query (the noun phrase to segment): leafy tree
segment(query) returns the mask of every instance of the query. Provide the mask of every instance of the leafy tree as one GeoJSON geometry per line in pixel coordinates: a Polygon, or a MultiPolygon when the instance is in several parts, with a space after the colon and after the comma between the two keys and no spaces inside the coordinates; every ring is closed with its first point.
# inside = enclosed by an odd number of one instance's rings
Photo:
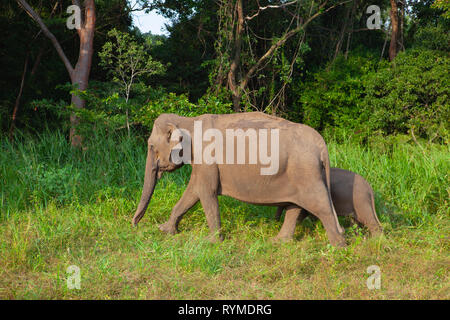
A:
{"type": "MultiPolygon", "coordinates": [[[[64,107],[70,104],[71,97],[69,93],[71,86],[60,86],[71,81],[64,63],[53,46],[52,42],[44,35],[36,21],[30,18],[25,10],[20,7],[16,0],[2,0],[0,4],[0,42],[8,44],[0,48],[0,67],[3,75],[0,79],[0,129],[14,131],[14,127],[30,130],[40,130],[44,127],[61,128],[67,117],[60,117],[56,109],[41,108],[41,104],[36,103],[37,100],[51,100],[59,105],[59,101],[65,102],[64,107]]],[[[27,2],[40,17],[42,21],[58,41],[68,59],[72,63],[74,68],[79,57],[79,36],[76,29],[68,29],[66,25],[68,14],[66,9],[73,4],[73,0],[28,0],[27,2]]],[[[100,50],[106,40],[106,31],[115,27],[121,30],[127,30],[131,24],[131,19],[127,0],[95,0],[96,15],[95,36],[91,68],[89,78],[97,80],[106,80],[105,73],[98,63],[99,58],[96,53],[100,50]]]]}
{"type": "Polygon", "coordinates": [[[450,59],[447,52],[422,49],[413,49],[400,54],[396,57],[395,64],[382,67],[375,73],[368,74],[364,79],[364,88],[365,98],[361,102],[360,108],[363,112],[361,119],[361,124],[366,125],[373,130],[378,130],[386,134],[407,133],[414,134],[434,140],[439,139],[443,142],[448,143],[450,128],[450,106],[449,102],[450,90],[450,82],[448,74],[450,67],[450,59]]]}
{"type": "MultiPolygon", "coordinates": [[[[16,0],[20,6],[24,9],[39,26],[43,33],[52,43],[60,58],[63,62],[72,83],[79,90],[87,90],[92,62],[94,36],[96,20],[95,0],[84,0],[84,14],[80,23],[80,27],[77,31],[79,38],[79,56],[75,68],[66,55],[60,43],[44,22],[39,14],[24,0],[16,0]]],[[[70,118],[72,124],[71,133],[70,133],[72,145],[77,147],[81,145],[81,137],[75,133],[75,128],[79,121],[75,114],[72,114],[70,118]]],[[[81,109],[85,107],[85,102],[75,91],[72,95],[72,103],[77,109],[81,109]]],[[[81,11],[81,5],[79,1],[74,2],[81,11]]]]}
{"type": "Polygon", "coordinates": [[[450,1],[448,0],[435,0],[435,1],[431,7],[433,8],[442,9],[443,11],[442,16],[446,18],[446,19],[450,19],[450,1]]]}
{"type": "Polygon", "coordinates": [[[318,72],[311,73],[307,81],[295,84],[295,95],[298,97],[288,116],[293,120],[302,122],[320,130],[330,129],[347,131],[361,137],[377,132],[383,135],[402,134],[410,134],[415,140],[415,136],[448,143],[450,128],[449,81],[448,72],[450,60],[446,52],[431,50],[422,48],[407,50],[398,54],[394,63],[380,62],[370,56],[363,57],[361,53],[350,55],[347,60],[341,55],[331,67],[326,66],[318,72]]]}
{"type": "Polygon", "coordinates": [[[297,99],[293,102],[293,107],[288,114],[291,119],[298,122],[302,122],[320,130],[327,129],[331,127],[348,128],[356,128],[359,124],[359,116],[361,112],[360,102],[364,97],[365,88],[362,80],[363,74],[375,74],[376,60],[372,55],[365,56],[360,53],[350,54],[346,60],[343,55],[339,55],[335,61],[330,61],[330,64],[325,66],[317,72],[309,73],[307,79],[303,81],[295,83],[293,91],[297,99]]]}
{"type": "Polygon", "coordinates": [[[166,27],[170,36],[161,36],[146,34],[144,36],[160,43],[151,46],[150,51],[153,57],[167,65],[167,72],[162,76],[157,76],[158,83],[163,86],[170,92],[188,95],[190,101],[196,101],[206,93],[210,84],[208,76],[211,63],[215,58],[215,52],[214,43],[217,38],[218,16],[218,6],[217,1],[205,0],[155,0],[151,1],[139,1],[146,10],[155,10],[171,21],[166,27]]]}
{"type": "Polygon", "coordinates": [[[219,14],[221,18],[217,43],[218,60],[216,74],[218,85],[225,83],[231,93],[234,111],[241,111],[241,98],[245,96],[252,78],[256,77],[267,64],[285,45],[289,40],[297,38],[297,49],[289,63],[291,70],[299,56],[298,53],[303,43],[303,36],[308,25],[321,15],[343,4],[345,1],[330,1],[324,0],[317,3],[310,1],[269,2],[262,5],[259,1],[253,2],[243,2],[242,0],[230,1],[222,0],[220,4],[219,14]],[[272,10],[276,12],[273,17],[278,18],[272,23],[282,23],[279,27],[263,37],[252,34],[254,25],[265,28],[257,22],[262,14],[272,10]],[[259,46],[258,42],[264,44],[259,46]]]}
{"type": "MultiPolygon", "coordinates": [[[[115,28],[107,33],[111,40],[105,43],[99,55],[101,60],[101,65],[108,70],[112,77],[113,81],[120,85],[125,98],[126,105],[129,99],[132,86],[138,79],[145,74],[149,76],[164,73],[165,67],[158,61],[153,60],[151,56],[146,51],[144,46],[138,43],[130,34],[119,31],[115,28]]],[[[126,106],[126,124],[129,133],[129,125],[128,106],[126,106]]]]}

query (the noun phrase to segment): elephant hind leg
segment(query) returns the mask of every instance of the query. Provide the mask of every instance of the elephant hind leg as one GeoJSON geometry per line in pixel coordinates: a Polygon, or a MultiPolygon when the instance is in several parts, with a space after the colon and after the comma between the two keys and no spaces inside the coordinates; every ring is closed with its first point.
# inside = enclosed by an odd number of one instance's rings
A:
{"type": "Polygon", "coordinates": [[[362,199],[358,199],[354,204],[355,218],[358,222],[368,228],[371,234],[372,235],[376,235],[382,233],[382,229],[381,224],[378,219],[376,212],[372,193],[364,194],[362,199]]]}
{"type": "Polygon", "coordinates": [[[301,201],[299,204],[305,209],[321,221],[327,233],[330,243],[334,246],[345,246],[346,244],[345,239],[343,235],[344,231],[340,225],[329,194],[325,184],[321,184],[313,186],[306,192],[301,193],[300,197],[301,201]]]}
{"type": "Polygon", "coordinates": [[[224,238],[221,232],[221,228],[220,213],[217,195],[205,195],[200,197],[200,201],[204,210],[206,217],[207,223],[210,230],[210,234],[208,238],[209,242],[223,242],[224,238]]]}

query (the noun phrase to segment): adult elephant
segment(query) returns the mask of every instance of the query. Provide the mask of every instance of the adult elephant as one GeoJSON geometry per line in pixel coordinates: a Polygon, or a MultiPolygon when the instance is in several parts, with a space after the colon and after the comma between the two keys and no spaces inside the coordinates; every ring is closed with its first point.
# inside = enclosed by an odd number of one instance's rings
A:
{"type": "Polygon", "coordinates": [[[258,205],[281,206],[286,208],[286,214],[283,226],[275,239],[281,240],[290,238],[292,228],[302,208],[316,216],[323,224],[332,245],[345,246],[344,231],[338,221],[330,193],[330,169],[328,151],[322,136],[309,126],[295,123],[259,112],[213,115],[207,114],[196,117],[183,117],[173,114],[161,114],[155,121],[149,141],[143,190],[139,205],[133,218],[133,224],[137,225],[146,211],[157,181],[163,172],[174,170],[189,162],[192,168],[190,180],[184,193],[173,209],[167,222],[159,226],[160,230],[166,233],[175,234],[182,216],[200,200],[211,232],[211,241],[222,240],[218,195],[226,195],[242,201],[258,205]],[[271,149],[270,158],[266,149],[271,149]],[[259,139],[259,143],[256,147],[255,139],[259,139]]]}

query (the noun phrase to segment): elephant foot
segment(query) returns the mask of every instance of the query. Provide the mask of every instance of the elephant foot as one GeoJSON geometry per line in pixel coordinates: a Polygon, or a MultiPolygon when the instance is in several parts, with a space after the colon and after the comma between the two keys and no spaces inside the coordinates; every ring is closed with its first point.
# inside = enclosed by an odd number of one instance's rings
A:
{"type": "Polygon", "coordinates": [[[381,226],[371,226],[373,227],[369,227],[369,229],[371,236],[378,236],[382,234],[383,234],[383,230],[381,226]]]}
{"type": "Polygon", "coordinates": [[[340,248],[343,248],[347,246],[347,244],[344,237],[342,236],[338,236],[340,237],[334,237],[329,239],[332,246],[340,248]]]}
{"type": "Polygon", "coordinates": [[[167,221],[166,223],[159,225],[159,230],[163,232],[164,233],[168,234],[173,235],[179,232],[177,231],[176,227],[172,224],[169,224],[167,221]]]}
{"type": "Polygon", "coordinates": [[[288,242],[293,240],[293,237],[291,236],[278,235],[272,238],[271,237],[271,242],[274,243],[283,243],[288,242]]]}

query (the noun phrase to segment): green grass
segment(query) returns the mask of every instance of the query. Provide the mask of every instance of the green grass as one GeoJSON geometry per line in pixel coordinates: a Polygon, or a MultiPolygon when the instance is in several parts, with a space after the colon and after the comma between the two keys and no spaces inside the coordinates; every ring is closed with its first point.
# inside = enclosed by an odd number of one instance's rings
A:
{"type": "Polygon", "coordinates": [[[197,204],[180,223],[181,233],[171,237],[161,234],[156,226],[166,221],[172,208],[180,197],[189,178],[190,168],[185,167],[172,174],[165,174],[157,186],[148,211],[137,229],[131,226],[131,219],[140,197],[144,173],[146,146],[144,140],[119,136],[92,136],[84,151],[72,150],[61,133],[44,133],[36,137],[22,136],[14,144],[0,138],[0,298],[9,299],[140,299],[432,299],[450,299],[449,276],[450,254],[449,184],[450,154],[447,146],[432,145],[419,147],[409,143],[387,146],[374,145],[368,148],[346,141],[328,143],[332,165],[358,172],[368,180],[375,191],[377,212],[385,230],[384,236],[370,239],[366,231],[355,227],[348,220],[340,220],[346,229],[348,247],[342,250],[331,247],[321,224],[306,220],[297,228],[295,241],[274,245],[270,240],[280,229],[281,223],[274,221],[275,208],[253,206],[225,197],[219,199],[225,240],[222,244],[211,244],[205,240],[208,231],[202,208],[197,204]],[[76,264],[81,270],[81,290],[68,290],[66,268],[76,264]],[[378,265],[381,270],[381,290],[369,290],[366,286],[369,265],[378,265]]]}

